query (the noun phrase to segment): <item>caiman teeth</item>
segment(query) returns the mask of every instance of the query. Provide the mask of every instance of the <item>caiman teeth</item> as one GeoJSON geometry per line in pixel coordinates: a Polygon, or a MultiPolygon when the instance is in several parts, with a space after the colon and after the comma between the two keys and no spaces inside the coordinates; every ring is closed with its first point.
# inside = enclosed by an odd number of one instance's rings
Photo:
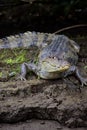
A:
{"type": "Polygon", "coordinates": [[[71,66],[67,65],[63,67],[60,67],[60,69],[61,71],[66,70],[71,66]]]}

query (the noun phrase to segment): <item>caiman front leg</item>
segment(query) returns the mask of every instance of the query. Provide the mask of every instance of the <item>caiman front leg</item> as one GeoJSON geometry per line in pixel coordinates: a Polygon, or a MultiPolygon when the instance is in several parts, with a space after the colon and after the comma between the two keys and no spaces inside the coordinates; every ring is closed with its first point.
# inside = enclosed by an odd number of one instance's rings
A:
{"type": "Polygon", "coordinates": [[[26,75],[28,71],[29,70],[35,72],[33,73],[37,73],[38,69],[38,65],[37,67],[34,63],[23,63],[21,66],[21,72],[20,79],[25,81],[26,79],[26,75]]]}
{"type": "Polygon", "coordinates": [[[87,85],[87,78],[83,77],[81,74],[79,69],[77,69],[79,68],[75,66],[71,66],[69,70],[66,72],[64,77],[65,77],[70,74],[73,74],[73,72],[81,83],[82,87],[84,85],[87,85]]]}

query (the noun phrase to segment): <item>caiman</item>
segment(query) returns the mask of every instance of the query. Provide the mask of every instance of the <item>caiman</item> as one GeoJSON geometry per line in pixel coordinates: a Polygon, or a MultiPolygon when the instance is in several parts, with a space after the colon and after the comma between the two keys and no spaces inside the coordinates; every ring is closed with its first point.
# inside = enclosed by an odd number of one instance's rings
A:
{"type": "Polygon", "coordinates": [[[33,45],[40,47],[40,52],[38,58],[38,63],[36,64],[32,63],[34,62],[26,63],[26,62],[21,65],[21,74],[20,76],[21,80],[26,80],[27,69],[34,72],[35,74],[44,79],[54,79],[66,77],[68,75],[75,74],[81,83],[83,85],[87,85],[87,78],[84,78],[80,73],[80,71],[77,66],[78,58],[78,54],[80,50],[80,48],[78,44],[74,41],[68,38],[67,36],[63,35],[48,34],[40,33],[32,32],[34,33],[26,32],[26,33],[18,35],[12,36],[2,39],[1,38],[0,45],[0,49],[5,48],[25,47],[33,46],[35,46],[33,45]]]}

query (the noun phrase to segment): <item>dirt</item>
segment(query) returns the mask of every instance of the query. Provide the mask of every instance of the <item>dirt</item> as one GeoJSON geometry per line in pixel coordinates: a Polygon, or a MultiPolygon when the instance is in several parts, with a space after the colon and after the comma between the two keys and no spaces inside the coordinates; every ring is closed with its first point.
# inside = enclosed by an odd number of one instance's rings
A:
{"type": "Polygon", "coordinates": [[[87,130],[86,128],[71,128],[73,129],[62,126],[56,121],[41,120],[37,120],[33,119],[34,120],[27,120],[26,122],[22,122],[14,124],[4,124],[0,125],[0,130],[87,130]]]}
{"type": "Polygon", "coordinates": [[[65,125],[68,127],[87,127],[87,87],[81,87],[81,86],[78,81],[78,80],[73,77],[68,78],[70,79],[61,80],[63,79],[55,80],[47,80],[37,79],[36,76],[33,76],[31,80],[25,82],[23,81],[18,81],[0,82],[0,107],[0,122],[3,123],[16,123],[21,121],[25,121],[29,119],[36,118],[36,119],[53,120],[58,121],[61,125],[65,125]]]}
{"type": "MultiPolygon", "coordinates": [[[[27,81],[25,82],[18,79],[11,79],[6,82],[0,82],[0,123],[17,123],[21,121],[31,120],[32,118],[39,119],[41,120],[38,122],[37,120],[32,121],[32,123],[26,123],[11,125],[2,124],[1,126],[1,130],[14,128],[15,129],[27,130],[29,126],[31,126],[30,128],[34,130],[34,127],[38,129],[42,129],[43,130],[50,127],[50,129],[60,129],[59,126],[55,125],[55,123],[60,123],[60,125],[73,128],[74,127],[87,127],[87,88],[86,86],[82,87],[79,82],[74,76],[70,76],[64,79],[52,80],[44,80],[40,79],[35,75],[29,75],[27,81]],[[40,122],[43,122],[43,120],[54,120],[52,125],[51,126],[52,121],[47,123],[43,125],[43,123],[41,124],[40,122]],[[39,123],[39,127],[37,124],[39,123]],[[48,124],[47,126],[45,125],[48,124]]],[[[87,63],[83,62],[82,61],[82,57],[86,58],[87,54],[86,50],[87,50],[86,46],[83,46],[83,48],[81,48],[80,59],[78,65],[82,70],[87,71],[87,69],[83,69],[87,64],[87,63]]],[[[82,44],[85,45],[86,41],[85,42],[81,41],[82,44]]],[[[65,128],[64,128],[64,130],[70,130],[65,128]]]]}

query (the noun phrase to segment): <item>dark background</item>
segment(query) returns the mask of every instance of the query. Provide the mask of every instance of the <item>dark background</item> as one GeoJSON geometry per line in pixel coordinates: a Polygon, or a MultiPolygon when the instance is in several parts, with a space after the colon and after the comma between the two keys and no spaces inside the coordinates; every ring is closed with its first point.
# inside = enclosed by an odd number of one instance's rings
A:
{"type": "MultiPolygon", "coordinates": [[[[4,36],[13,34],[26,31],[33,31],[46,32],[50,32],[52,33],[62,28],[73,25],[80,24],[86,24],[87,22],[87,0],[82,1],[82,0],[43,0],[4,0],[0,0],[0,37],[4,37],[4,36]]],[[[67,33],[73,35],[79,35],[79,34],[83,35],[87,34],[87,27],[78,27],[80,28],[76,28],[68,30],[61,33],[67,33]]]]}

